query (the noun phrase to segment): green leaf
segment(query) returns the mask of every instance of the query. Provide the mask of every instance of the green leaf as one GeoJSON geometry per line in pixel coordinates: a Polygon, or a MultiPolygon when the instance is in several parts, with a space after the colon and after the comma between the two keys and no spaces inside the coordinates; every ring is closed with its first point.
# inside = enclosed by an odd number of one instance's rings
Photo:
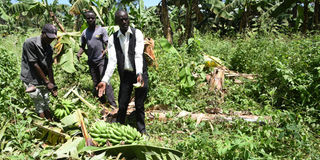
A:
{"type": "Polygon", "coordinates": [[[167,41],[168,40],[163,38],[161,39],[160,40],[160,45],[162,49],[166,52],[168,52],[172,54],[179,54],[177,50],[167,41]]]}
{"type": "Polygon", "coordinates": [[[2,128],[0,131],[0,142],[5,132],[6,128],[7,128],[9,123],[6,123],[2,128]]]}
{"type": "Polygon", "coordinates": [[[93,146],[84,147],[81,151],[80,149],[79,153],[91,151],[89,152],[98,152],[105,151],[106,153],[106,155],[111,155],[116,156],[120,153],[122,153],[127,159],[131,159],[136,158],[140,160],[147,160],[145,159],[149,156],[146,156],[146,153],[152,153],[160,155],[160,158],[162,154],[168,155],[170,153],[179,157],[181,157],[183,154],[179,151],[167,148],[159,147],[155,146],[143,145],[117,145],[119,146],[103,147],[91,147],[93,146]]]}
{"type": "Polygon", "coordinates": [[[54,152],[54,156],[56,159],[65,158],[72,158],[79,159],[78,154],[78,152],[77,147],[84,138],[80,137],[75,137],[74,139],[70,139],[65,143],[56,151],[54,152]]]}
{"type": "Polygon", "coordinates": [[[163,38],[161,39],[160,40],[160,46],[163,50],[164,52],[168,52],[170,54],[176,54],[179,58],[181,60],[181,64],[183,64],[182,58],[178,51],[169,43],[167,39],[163,38]]]}
{"type": "Polygon", "coordinates": [[[31,16],[40,15],[44,13],[46,9],[46,6],[43,4],[39,2],[34,3],[33,6],[32,4],[28,10],[28,16],[31,16]]]}
{"type": "Polygon", "coordinates": [[[65,126],[67,126],[74,125],[74,124],[79,122],[79,118],[76,112],[73,112],[73,113],[67,116],[62,119],[61,118],[61,123],[65,126]]]}
{"type": "Polygon", "coordinates": [[[106,152],[104,152],[102,153],[94,156],[89,160],[99,160],[107,158],[105,156],[106,152]]]}
{"type": "Polygon", "coordinates": [[[74,66],[74,54],[73,54],[74,52],[72,48],[68,48],[70,49],[67,49],[66,53],[62,55],[60,60],[60,64],[63,70],[64,70],[69,73],[73,73],[77,71],[76,70],[74,66]]]}
{"type": "Polygon", "coordinates": [[[92,10],[93,10],[100,21],[103,26],[104,24],[104,23],[100,15],[100,14],[95,6],[91,6],[92,10]]]}
{"type": "Polygon", "coordinates": [[[62,36],[66,36],[62,38],[61,43],[65,43],[69,44],[70,39],[69,41],[70,36],[76,37],[80,37],[81,35],[81,33],[79,32],[58,32],[57,36],[59,37],[62,36]]]}
{"type": "Polygon", "coordinates": [[[11,5],[9,9],[9,12],[12,13],[19,13],[23,12],[28,11],[28,10],[30,6],[29,4],[25,3],[16,3],[12,5],[11,5]]]}
{"type": "Polygon", "coordinates": [[[90,4],[89,1],[90,0],[78,0],[74,2],[69,11],[70,14],[73,15],[79,15],[81,12],[81,10],[86,8],[88,9],[90,4]]]}

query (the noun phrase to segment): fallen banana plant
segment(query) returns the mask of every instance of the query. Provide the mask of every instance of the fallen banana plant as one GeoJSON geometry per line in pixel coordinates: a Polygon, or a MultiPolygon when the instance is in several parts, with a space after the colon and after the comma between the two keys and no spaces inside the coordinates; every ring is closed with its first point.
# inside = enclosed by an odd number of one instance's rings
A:
{"type": "Polygon", "coordinates": [[[147,111],[146,113],[149,120],[158,119],[158,120],[166,122],[173,119],[178,118],[190,118],[193,120],[197,121],[197,123],[200,123],[202,121],[216,121],[214,120],[221,121],[233,121],[237,119],[241,119],[248,122],[256,122],[263,123],[272,121],[270,116],[266,116],[246,115],[242,114],[239,112],[234,112],[234,114],[232,115],[220,114],[222,113],[217,114],[197,113],[195,113],[184,111],[179,112],[178,115],[174,116],[174,118],[168,118],[169,116],[167,115],[173,115],[173,113],[172,112],[162,111],[147,111]]]}
{"type": "Polygon", "coordinates": [[[76,87],[76,86],[72,87],[63,97],[65,98],[69,96],[71,94],[69,93],[74,93],[79,99],[89,107],[92,109],[96,109],[96,106],[95,106],[91,104],[82,97],[77,91],[76,89],[75,91],[76,87]]]}
{"type": "Polygon", "coordinates": [[[86,126],[84,122],[84,121],[81,110],[79,108],[76,112],[76,113],[78,117],[78,123],[80,123],[82,134],[84,137],[86,144],[86,146],[97,146],[97,143],[94,142],[90,136],[87,131],[86,126]]]}
{"type": "Polygon", "coordinates": [[[205,63],[205,66],[209,68],[212,67],[224,66],[223,65],[222,59],[221,61],[218,57],[211,56],[204,53],[203,54],[202,52],[205,63]]]}
{"type": "Polygon", "coordinates": [[[69,138],[70,140],[70,136],[66,134],[61,132],[62,130],[61,128],[55,127],[51,127],[48,125],[44,125],[44,123],[38,122],[33,122],[33,124],[37,127],[40,134],[39,135],[39,139],[41,139],[48,142],[49,144],[54,145],[66,142],[69,138]]]}

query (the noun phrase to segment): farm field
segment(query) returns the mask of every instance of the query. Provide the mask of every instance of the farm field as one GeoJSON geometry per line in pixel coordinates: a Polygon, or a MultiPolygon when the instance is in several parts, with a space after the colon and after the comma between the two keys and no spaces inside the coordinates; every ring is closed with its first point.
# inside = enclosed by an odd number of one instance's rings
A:
{"type": "MultiPolygon", "coordinates": [[[[59,51],[56,46],[54,56],[58,57],[53,69],[59,97],[50,96],[50,109],[62,111],[66,114],[56,114],[56,122],[49,122],[36,115],[33,102],[26,92],[20,77],[22,49],[23,43],[27,38],[40,35],[42,25],[50,22],[49,17],[41,19],[40,15],[36,24],[21,14],[20,20],[25,20],[25,26],[20,24],[18,14],[14,20],[11,11],[21,9],[8,2],[0,2],[2,9],[11,10],[5,15],[13,18],[0,18],[1,37],[0,48],[0,159],[149,159],[197,159],[201,160],[214,159],[320,159],[320,30],[312,27],[304,31],[303,19],[298,20],[295,27],[278,24],[279,18],[267,17],[264,22],[256,20],[240,31],[233,27],[231,23],[239,19],[236,15],[217,22],[208,22],[201,28],[196,28],[197,22],[191,17],[194,28],[190,30],[192,36],[188,37],[188,24],[179,20],[189,8],[177,9],[178,4],[168,3],[171,28],[175,31],[171,38],[163,34],[163,24],[155,12],[149,12],[152,8],[138,8],[144,3],[140,0],[123,3],[130,9],[132,17],[131,23],[138,28],[150,27],[143,30],[145,36],[154,39],[154,53],[156,60],[148,67],[149,77],[149,93],[145,103],[146,117],[146,128],[149,136],[142,136],[136,133],[134,113],[134,103],[130,103],[129,109],[131,114],[127,119],[127,128],[112,122],[113,132],[103,133],[94,129],[111,126],[112,117],[115,112],[113,108],[107,106],[108,117],[101,116],[102,105],[92,94],[93,87],[85,54],[79,62],[76,58],[80,40],[81,26],[78,31],[69,21],[76,21],[72,14],[63,16],[58,13],[66,13],[67,8],[55,10],[58,18],[66,29],[64,33],[60,30],[58,34],[63,40],[56,40],[51,44],[54,48],[59,42],[65,46],[59,51]],[[83,137],[85,137],[79,123],[83,119],[89,135],[99,142],[99,148],[86,147],[83,137]],[[127,137],[127,141],[115,140],[123,130],[130,131],[131,136],[127,137]],[[231,26],[219,28],[222,24],[231,26]],[[260,24],[255,29],[255,24],[260,24]],[[105,136],[109,138],[101,140],[105,136]],[[183,15],[179,15],[179,10],[183,15]]],[[[114,26],[115,22],[111,20],[117,7],[111,3],[108,7],[109,14],[101,14],[101,19],[106,22],[103,26],[114,26]]],[[[111,81],[117,101],[120,83],[117,71],[111,81]]],[[[314,12],[316,2],[310,1],[310,12],[314,12]]],[[[111,27],[106,27],[110,36],[115,30],[111,27]]],[[[108,6],[102,3],[95,3],[97,8],[108,6]]],[[[279,4],[271,3],[274,7],[283,5],[279,0],[279,4]]],[[[252,6],[257,7],[258,3],[252,2],[252,6]]],[[[55,6],[59,4],[50,4],[51,9],[55,6]]],[[[268,6],[261,6],[263,11],[268,6]]],[[[212,14],[209,9],[205,14],[212,14]]],[[[29,11],[23,11],[27,15],[29,11]]]]}

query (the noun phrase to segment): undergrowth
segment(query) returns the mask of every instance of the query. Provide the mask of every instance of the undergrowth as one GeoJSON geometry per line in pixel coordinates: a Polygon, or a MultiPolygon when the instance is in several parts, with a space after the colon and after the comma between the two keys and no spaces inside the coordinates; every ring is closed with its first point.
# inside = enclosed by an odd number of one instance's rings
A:
{"type": "MultiPolygon", "coordinates": [[[[157,105],[164,106],[172,112],[165,121],[147,119],[147,129],[153,141],[161,142],[157,145],[178,149],[184,153],[184,159],[320,159],[319,125],[320,73],[320,35],[311,35],[304,37],[300,35],[292,35],[244,36],[229,38],[221,38],[213,34],[197,35],[194,39],[190,39],[187,44],[180,46],[175,46],[176,52],[169,51],[160,44],[161,39],[156,39],[155,51],[159,67],[149,67],[150,89],[146,103],[146,108],[151,108],[157,105]],[[243,84],[236,84],[233,79],[226,78],[224,86],[225,92],[224,103],[218,103],[219,97],[209,90],[204,76],[212,71],[204,68],[203,52],[212,56],[219,57],[228,69],[244,73],[258,74],[255,80],[240,79],[243,84]],[[180,111],[199,112],[203,113],[207,107],[211,108],[216,107],[221,108],[223,113],[227,114],[231,111],[248,111],[252,114],[271,117],[269,121],[247,122],[242,120],[226,121],[221,120],[197,122],[189,118],[177,118],[176,116],[180,111]],[[190,81],[182,83],[183,77],[189,77],[190,81]],[[181,69],[186,71],[183,75],[181,69]]],[[[34,132],[37,128],[32,125],[33,104],[28,95],[24,93],[24,87],[19,79],[21,50],[23,41],[28,37],[38,33],[33,33],[29,35],[11,35],[0,40],[0,75],[1,79],[0,106],[0,129],[4,131],[3,136],[0,131],[0,159],[50,159],[51,154],[60,146],[51,146],[43,147],[44,142],[35,138],[34,132]]],[[[92,84],[85,58],[78,62],[77,72],[70,74],[63,71],[58,64],[54,66],[55,77],[59,90],[59,99],[72,87],[76,85],[80,94],[91,103],[98,106],[98,101],[92,95],[92,84]]],[[[79,107],[87,113],[91,122],[100,118],[99,108],[91,109],[79,102],[79,107]]],[[[112,79],[112,83],[116,98],[118,94],[119,78],[116,72],[112,79]]]]}

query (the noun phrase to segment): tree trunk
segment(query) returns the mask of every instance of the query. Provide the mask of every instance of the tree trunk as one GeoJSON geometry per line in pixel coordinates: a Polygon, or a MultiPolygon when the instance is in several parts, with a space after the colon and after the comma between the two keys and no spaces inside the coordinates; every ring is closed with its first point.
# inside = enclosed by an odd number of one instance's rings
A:
{"type": "Polygon", "coordinates": [[[320,5],[320,0],[315,0],[314,16],[314,21],[315,29],[320,29],[319,20],[320,16],[319,18],[320,11],[320,7],[319,9],[320,5]]]}
{"type": "MultiPolygon", "coordinates": [[[[176,29],[177,32],[180,33],[181,33],[179,38],[178,41],[178,45],[180,46],[183,42],[184,41],[183,38],[182,25],[182,21],[183,19],[179,17],[182,17],[180,10],[178,13],[178,27],[176,29]]],[[[177,6],[179,8],[180,8],[181,11],[181,6],[177,6]]]]}
{"type": "MultiPolygon", "coordinates": [[[[204,17],[204,16],[200,10],[198,3],[198,2],[197,3],[193,3],[193,8],[196,14],[197,24],[201,23],[203,21],[204,17]]],[[[197,0],[195,0],[197,1],[199,1],[197,0]]]]}
{"type": "Polygon", "coordinates": [[[305,34],[307,30],[308,24],[308,10],[309,0],[304,0],[304,16],[302,28],[302,33],[304,33],[305,34]]]}
{"type": "Polygon", "coordinates": [[[244,5],[246,6],[243,14],[241,18],[239,29],[240,32],[244,32],[247,27],[249,23],[249,18],[251,11],[251,5],[249,1],[248,4],[244,5]]]}
{"type": "Polygon", "coordinates": [[[296,22],[295,18],[297,18],[297,6],[298,6],[296,2],[294,6],[292,9],[292,18],[290,23],[290,27],[295,28],[296,24],[296,22]]]}
{"type": "Polygon", "coordinates": [[[173,43],[171,34],[171,30],[169,18],[168,11],[167,2],[166,0],[162,0],[161,13],[161,17],[163,25],[163,32],[165,37],[169,42],[170,43],[172,44],[173,43]]]}
{"type": "Polygon", "coordinates": [[[192,16],[192,6],[194,5],[192,5],[195,0],[189,0],[189,1],[185,3],[186,9],[186,13],[185,20],[186,24],[185,37],[184,35],[185,39],[186,40],[188,40],[191,36],[192,38],[192,20],[191,22],[192,18],[191,20],[192,16]]]}

